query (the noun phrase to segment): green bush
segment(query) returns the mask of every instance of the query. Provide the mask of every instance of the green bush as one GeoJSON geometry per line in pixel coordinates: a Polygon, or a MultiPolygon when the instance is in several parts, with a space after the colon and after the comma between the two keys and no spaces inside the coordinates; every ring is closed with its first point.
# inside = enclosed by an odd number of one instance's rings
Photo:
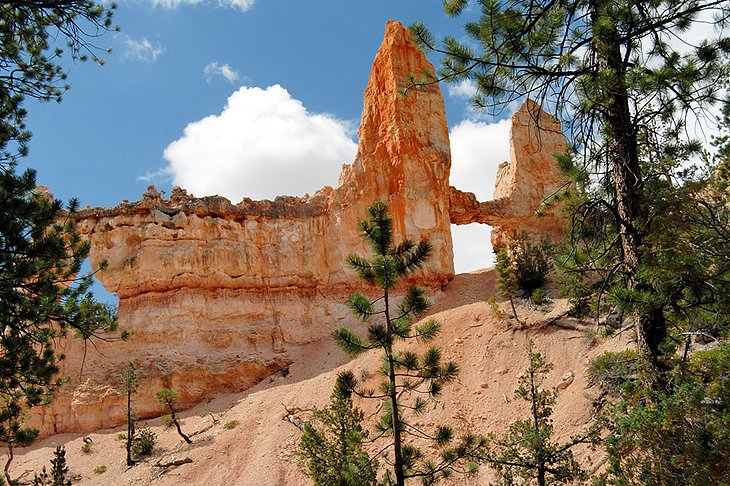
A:
{"type": "Polygon", "coordinates": [[[103,474],[107,471],[107,467],[104,465],[100,465],[94,469],[94,473],[97,474],[103,474]]]}
{"type": "Polygon", "coordinates": [[[598,385],[604,390],[613,395],[617,394],[621,388],[629,385],[635,383],[637,376],[637,364],[638,356],[635,350],[628,350],[619,352],[606,352],[594,358],[590,365],[588,372],[590,378],[593,383],[598,385]]]}
{"type": "Polygon", "coordinates": [[[154,449],[157,437],[155,433],[148,428],[142,428],[139,432],[132,440],[131,451],[132,455],[138,458],[149,456],[154,449]]]}
{"type": "MultiPolygon", "coordinates": [[[[598,418],[609,432],[604,443],[608,457],[607,468],[593,481],[596,486],[620,485],[625,486],[697,486],[730,484],[730,470],[727,463],[730,457],[730,344],[724,342],[715,349],[696,353],[688,357],[672,356],[672,361],[668,363],[667,381],[671,384],[662,389],[654,389],[637,380],[620,387],[617,402],[598,418]]],[[[631,365],[639,375],[653,371],[653,367],[638,356],[631,365]]],[[[613,359],[621,373],[627,372],[626,363],[619,360],[613,359]]]]}
{"type": "Polygon", "coordinates": [[[518,284],[524,295],[529,296],[537,289],[541,288],[545,285],[547,276],[553,266],[553,259],[555,252],[554,245],[546,238],[542,238],[539,243],[534,243],[524,231],[520,233],[515,233],[513,237],[513,242],[510,246],[511,259],[515,267],[518,284]]]}
{"type": "Polygon", "coordinates": [[[239,423],[237,420],[227,421],[223,426],[223,428],[227,430],[231,430],[235,428],[239,423]]]}
{"type": "Polygon", "coordinates": [[[87,454],[91,452],[91,447],[92,447],[91,443],[84,443],[81,447],[80,449],[82,453],[87,454]]]}
{"type": "Polygon", "coordinates": [[[534,305],[542,305],[547,304],[550,300],[545,291],[541,288],[536,288],[530,295],[530,299],[534,305]]]}

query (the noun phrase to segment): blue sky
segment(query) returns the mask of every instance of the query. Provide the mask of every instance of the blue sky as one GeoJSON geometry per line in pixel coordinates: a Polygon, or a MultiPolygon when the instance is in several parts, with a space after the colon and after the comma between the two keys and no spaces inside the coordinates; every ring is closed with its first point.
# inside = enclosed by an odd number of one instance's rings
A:
{"type": "MultiPolygon", "coordinates": [[[[122,30],[96,39],[96,45],[113,48],[103,67],[87,63],[67,63],[71,85],[61,104],[29,102],[28,128],[34,133],[26,164],[38,170],[38,180],[63,201],[77,196],[82,206],[113,206],[125,199],[138,200],[150,182],[168,193],[173,184],[181,184],[197,196],[220,193],[237,202],[244,196],[272,199],[275,195],[312,193],[325,184],[335,185],[341,164],[352,162],[364,88],[388,18],[407,25],[422,19],[437,36],[461,33],[464,18],[449,19],[442,13],[440,1],[406,0],[121,0],[114,18],[122,30]],[[322,140],[332,141],[328,154],[312,148],[323,147],[322,140]],[[282,169],[293,176],[281,179],[282,169]],[[276,133],[289,134],[277,141],[276,133]]],[[[490,197],[498,163],[508,158],[507,122],[475,116],[465,103],[470,85],[443,87],[452,139],[453,163],[452,184],[475,193],[483,200],[490,197]]],[[[491,259],[487,228],[471,225],[454,233],[457,272],[484,267],[491,259]]]]}

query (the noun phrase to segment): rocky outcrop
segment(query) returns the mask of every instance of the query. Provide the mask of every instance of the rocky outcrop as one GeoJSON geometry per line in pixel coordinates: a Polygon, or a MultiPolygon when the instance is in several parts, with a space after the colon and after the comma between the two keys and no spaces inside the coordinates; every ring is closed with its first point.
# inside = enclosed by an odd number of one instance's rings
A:
{"type": "MultiPolygon", "coordinates": [[[[338,188],[327,187],[306,198],[279,197],[272,201],[244,200],[236,205],[218,196],[197,198],[176,187],[167,200],[151,186],[139,202],[124,202],[113,208],[86,209],[77,214],[80,233],[90,241],[93,267],[106,260],[108,266],[97,274],[104,287],[118,295],[120,327],[133,331],[129,341],[97,342],[93,348],[71,339],[60,344],[66,356],[63,373],[71,378],[52,403],[35,418],[44,433],[92,429],[120,424],[124,418],[124,400],[120,393],[120,375],[129,360],[136,364],[141,385],[134,404],[141,419],[165,412],[153,397],[161,386],[174,388],[180,395],[182,408],[197,403],[217,392],[243,390],[289,365],[295,347],[323,338],[351,318],[344,301],[360,284],[344,262],[349,253],[369,253],[356,228],[368,205],[378,198],[389,203],[396,239],[428,240],[434,247],[433,257],[413,278],[433,295],[454,276],[450,223],[485,222],[503,231],[524,226],[549,229],[556,219],[535,221],[532,214],[545,191],[557,186],[547,154],[565,144],[556,131],[537,139],[531,128],[530,105],[515,115],[512,136],[512,161],[500,168],[495,202],[479,203],[473,195],[449,188],[450,148],[444,105],[438,84],[410,90],[410,74],[434,71],[422,52],[411,42],[409,29],[390,21],[365,93],[356,160],[343,167],[338,188]]],[[[538,119],[549,121],[540,111],[538,119]]]]}
{"type": "Polygon", "coordinates": [[[567,141],[557,120],[543,110],[529,98],[513,116],[510,134],[510,161],[499,165],[492,201],[479,202],[473,194],[460,191],[454,187],[450,187],[450,219],[455,224],[484,223],[493,226],[492,241],[494,246],[508,242],[513,231],[525,231],[533,236],[544,235],[557,240],[563,235],[564,223],[559,216],[559,206],[545,204],[546,200],[566,186],[566,180],[559,170],[555,157],[568,151],[567,141]]]}
{"type": "Polygon", "coordinates": [[[368,205],[378,198],[389,203],[396,239],[430,240],[435,253],[415,279],[435,292],[454,276],[449,211],[450,148],[443,99],[437,84],[402,96],[410,73],[434,70],[421,51],[411,42],[409,31],[397,22],[389,22],[366,89],[356,161],[343,167],[339,188],[326,188],[305,198],[280,197],[272,201],[244,200],[236,205],[221,197],[195,198],[176,188],[167,200],[151,186],[139,202],[124,202],[113,208],[85,209],[78,214],[80,232],[90,241],[93,267],[106,260],[108,266],[97,274],[104,287],[118,295],[120,326],[134,332],[128,342],[100,343],[85,352],[77,341],[63,343],[66,359],[63,372],[73,378],[39,419],[47,433],[112,426],[123,421],[124,409],[118,390],[120,372],[130,359],[138,366],[141,382],[136,407],[141,418],[164,412],[154,399],[155,390],[165,385],[179,391],[183,408],[221,391],[243,390],[289,364],[289,351],[299,345],[327,337],[334,328],[351,318],[344,301],[360,284],[344,263],[348,253],[369,251],[356,231],[368,205]]]}

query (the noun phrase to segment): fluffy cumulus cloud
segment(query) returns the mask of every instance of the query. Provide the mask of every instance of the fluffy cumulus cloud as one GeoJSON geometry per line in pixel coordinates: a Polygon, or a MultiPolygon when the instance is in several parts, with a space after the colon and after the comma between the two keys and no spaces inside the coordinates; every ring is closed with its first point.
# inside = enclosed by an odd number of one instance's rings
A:
{"type": "MultiPolygon", "coordinates": [[[[452,162],[450,184],[463,191],[474,193],[480,201],[491,200],[499,164],[509,159],[509,141],[510,119],[498,122],[490,124],[482,122],[463,121],[451,129],[450,136],[451,140],[452,162]]],[[[493,265],[493,258],[491,244],[489,239],[490,227],[480,224],[471,224],[463,226],[452,225],[452,234],[455,256],[455,269],[458,274],[493,265]]]]}
{"type": "Polygon", "coordinates": [[[220,194],[237,203],[244,197],[256,199],[270,199],[278,195],[300,195],[313,192],[325,185],[336,185],[342,163],[351,163],[356,152],[356,146],[351,137],[350,124],[328,115],[310,113],[299,100],[294,99],[283,87],[276,85],[264,89],[256,87],[243,87],[231,95],[223,112],[189,124],[185,129],[182,137],[169,145],[164,152],[174,184],[183,187],[197,196],[220,194]]]}
{"type": "Polygon", "coordinates": [[[158,43],[154,44],[144,37],[140,39],[135,39],[126,35],[124,39],[126,49],[124,55],[126,58],[138,61],[151,62],[155,61],[165,52],[165,48],[158,43]]]}
{"type": "Polygon", "coordinates": [[[468,78],[455,83],[451,83],[447,84],[447,92],[450,96],[464,99],[468,99],[475,95],[477,91],[477,87],[476,82],[469,78],[468,78]]]}
{"type": "Polygon", "coordinates": [[[215,76],[219,76],[223,78],[231,84],[241,79],[239,72],[227,64],[220,64],[217,62],[212,62],[204,67],[204,72],[207,82],[211,82],[215,76]]]}
{"type": "Polygon", "coordinates": [[[182,5],[195,5],[199,4],[212,5],[223,7],[228,7],[240,10],[241,11],[245,11],[252,7],[256,0],[151,0],[153,5],[171,9],[175,9],[182,5]]]}

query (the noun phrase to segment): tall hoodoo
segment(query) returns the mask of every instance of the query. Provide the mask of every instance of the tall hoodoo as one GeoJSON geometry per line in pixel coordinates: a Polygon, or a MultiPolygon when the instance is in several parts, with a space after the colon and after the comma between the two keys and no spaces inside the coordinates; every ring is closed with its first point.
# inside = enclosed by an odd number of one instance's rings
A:
{"type": "MultiPolygon", "coordinates": [[[[363,111],[358,135],[359,141],[357,156],[352,165],[344,168],[339,182],[348,201],[356,203],[358,207],[366,207],[376,199],[382,199],[388,203],[396,231],[413,239],[427,238],[435,248],[435,257],[428,268],[442,275],[453,274],[453,256],[450,227],[448,184],[451,163],[449,135],[443,98],[439,86],[435,84],[422,89],[411,89],[410,76],[435,73],[434,69],[420,49],[412,42],[410,30],[395,21],[388,21],[384,39],[374,61],[369,82],[365,91],[363,111]]],[[[363,211],[353,216],[361,219],[363,211]]],[[[351,246],[345,252],[353,251],[351,246]]]]}
{"type": "Polygon", "coordinates": [[[65,350],[64,374],[74,378],[39,418],[46,432],[90,429],[121,423],[124,411],[118,390],[119,372],[129,359],[135,361],[141,381],[136,406],[141,417],[164,413],[153,393],[162,386],[177,390],[183,407],[199,402],[217,391],[243,390],[287,365],[293,348],[328,336],[333,328],[350,319],[345,297],[361,283],[345,265],[346,256],[364,244],[356,233],[357,222],[376,198],[389,202],[394,217],[395,239],[431,240],[436,253],[417,279],[434,291],[454,276],[450,229],[448,180],[450,165],[448,131],[443,100],[438,86],[403,94],[410,73],[435,72],[423,54],[411,41],[409,31],[397,22],[389,22],[366,90],[356,161],[343,167],[339,188],[325,188],[308,198],[280,197],[271,202],[245,199],[236,205],[221,197],[195,198],[176,188],[167,200],[151,186],[140,201],[79,212],[80,231],[90,240],[92,262],[106,260],[110,266],[98,275],[105,287],[118,294],[120,326],[134,331],[130,342],[118,342],[87,351],[82,378],[77,380],[84,354],[79,342],[63,342],[65,350]]]}

